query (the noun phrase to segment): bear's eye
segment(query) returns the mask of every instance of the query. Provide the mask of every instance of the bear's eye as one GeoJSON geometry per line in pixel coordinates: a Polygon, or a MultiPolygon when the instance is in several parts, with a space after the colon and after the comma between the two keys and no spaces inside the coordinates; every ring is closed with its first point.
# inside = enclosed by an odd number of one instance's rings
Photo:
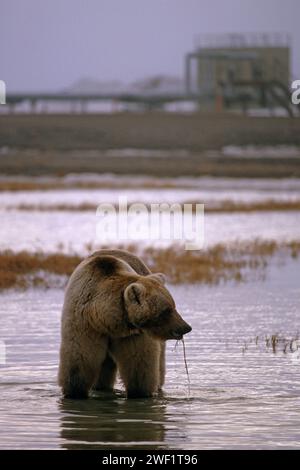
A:
{"type": "Polygon", "coordinates": [[[167,317],[171,315],[172,311],[172,309],[171,308],[167,308],[165,309],[161,312],[160,317],[166,318],[167,317]]]}

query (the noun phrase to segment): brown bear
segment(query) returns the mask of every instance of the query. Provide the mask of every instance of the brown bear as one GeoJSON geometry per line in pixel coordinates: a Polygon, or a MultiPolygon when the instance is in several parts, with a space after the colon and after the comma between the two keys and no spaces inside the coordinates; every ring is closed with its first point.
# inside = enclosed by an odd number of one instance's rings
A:
{"type": "Polygon", "coordinates": [[[62,314],[59,383],[66,398],[87,398],[91,389],[104,390],[113,390],[117,369],[125,387],[128,398],[153,396],[163,387],[165,374],[165,341],[169,339],[181,339],[183,335],[191,331],[191,327],[184,321],[176,310],[173,298],[164,285],[163,274],[153,274],[139,258],[126,251],[118,250],[99,250],[80,263],[71,276],[67,286],[62,314]]]}

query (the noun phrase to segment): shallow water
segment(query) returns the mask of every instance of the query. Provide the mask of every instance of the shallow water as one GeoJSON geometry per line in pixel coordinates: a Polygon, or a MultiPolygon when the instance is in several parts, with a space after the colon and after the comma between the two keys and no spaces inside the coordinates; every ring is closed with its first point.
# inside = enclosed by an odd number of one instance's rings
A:
{"type": "MultiPolygon", "coordinates": [[[[62,251],[67,253],[74,252],[84,255],[101,244],[126,243],[150,240],[151,245],[166,246],[174,241],[174,236],[164,241],[160,232],[160,239],[151,240],[149,233],[149,213],[137,215],[131,214],[128,220],[132,228],[140,227],[135,232],[136,238],[126,233],[124,224],[120,223],[116,235],[109,238],[105,235],[104,225],[114,227],[116,220],[113,214],[108,216],[104,220],[97,216],[95,211],[54,211],[17,210],[18,206],[25,204],[40,207],[59,204],[75,206],[86,203],[96,205],[102,203],[118,203],[118,196],[126,197],[129,204],[133,202],[150,203],[170,203],[189,201],[197,201],[209,206],[225,201],[244,202],[248,203],[273,199],[279,201],[298,200],[300,193],[300,179],[270,179],[190,178],[164,179],[179,186],[173,189],[152,188],[134,189],[134,183],[145,181],[160,183],[165,181],[143,177],[117,177],[113,175],[89,175],[69,175],[59,180],[68,184],[73,181],[100,181],[112,184],[112,189],[71,189],[63,190],[0,192],[0,243],[1,249],[53,252],[62,251]],[[114,189],[113,184],[122,184],[122,180],[125,185],[130,184],[131,188],[114,189]]],[[[204,222],[204,247],[212,246],[218,243],[231,243],[237,241],[252,241],[257,238],[265,240],[288,241],[300,238],[300,211],[291,211],[261,212],[249,213],[205,213],[204,222]]],[[[155,222],[151,218],[151,226],[160,230],[168,224],[154,218],[155,222]]],[[[57,181],[54,177],[43,177],[37,181],[57,181]]],[[[184,227],[188,216],[183,219],[184,227]]]]}
{"type": "Polygon", "coordinates": [[[190,392],[185,371],[181,344],[168,343],[168,371],[164,396],[152,399],[126,400],[122,394],[121,385],[115,394],[98,394],[87,400],[62,400],[56,382],[58,358],[60,310],[64,293],[59,290],[33,290],[25,292],[8,291],[1,294],[1,313],[0,338],[6,343],[7,365],[0,365],[0,445],[1,449],[14,448],[162,448],[166,449],[229,448],[300,448],[300,360],[299,351],[283,353],[279,348],[275,355],[265,344],[264,337],[278,333],[290,338],[295,336],[299,327],[299,261],[291,261],[283,266],[268,267],[266,282],[208,287],[202,286],[180,286],[171,288],[180,311],[193,327],[193,331],[185,338],[190,379],[190,392]]]}
{"type": "Polygon", "coordinates": [[[300,195],[300,179],[281,179],[275,180],[255,179],[205,178],[156,178],[127,176],[127,177],[110,176],[92,175],[69,175],[63,178],[47,177],[36,178],[0,177],[0,181],[22,181],[34,183],[65,184],[65,189],[44,190],[1,191],[0,208],[14,207],[25,203],[29,205],[47,205],[64,204],[77,205],[86,203],[96,205],[105,202],[117,204],[119,196],[127,197],[128,203],[136,202],[147,203],[168,203],[194,201],[207,204],[225,201],[244,202],[258,202],[273,199],[271,200],[283,201],[298,200],[300,195]],[[88,183],[111,184],[112,188],[98,189],[72,189],[67,186],[73,183],[89,184],[88,183]],[[155,187],[158,185],[171,184],[174,188],[155,187]],[[154,188],[150,188],[153,183],[154,188]]]}
{"type": "MultiPolygon", "coordinates": [[[[97,248],[97,244],[130,243],[140,242],[152,246],[169,246],[175,239],[164,240],[160,239],[149,240],[149,216],[141,214],[138,219],[130,216],[129,220],[132,228],[139,226],[141,231],[137,233],[137,238],[128,238],[128,234],[125,230],[125,226],[119,225],[119,230],[109,238],[105,235],[103,220],[108,225],[115,228],[115,219],[113,215],[102,219],[96,216],[96,212],[67,212],[61,211],[47,212],[0,211],[1,222],[0,231],[0,245],[2,250],[9,249],[16,251],[25,250],[31,251],[77,253],[81,255],[88,253],[93,249],[97,248]]],[[[204,224],[199,220],[204,229],[204,248],[213,246],[218,243],[233,243],[237,241],[252,241],[256,239],[283,242],[300,239],[300,212],[281,211],[276,212],[228,213],[217,214],[209,213],[204,215],[204,224]]],[[[161,223],[160,228],[166,226],[161,223]]]]}

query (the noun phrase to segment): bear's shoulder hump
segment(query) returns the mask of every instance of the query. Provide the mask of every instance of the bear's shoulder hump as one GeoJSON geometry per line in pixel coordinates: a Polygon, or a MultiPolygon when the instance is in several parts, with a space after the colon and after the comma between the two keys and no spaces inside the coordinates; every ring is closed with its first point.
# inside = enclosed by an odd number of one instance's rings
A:
{"type": "Polygon", "coordinates": [[[91,264],[101,275],[105,277],[107,276],[111,276],[119,272],[120,268],[120,264],[118,260],[115,257],[107,255],[103,255],[105,256],[98,256],[91,260],[91,264]]]}

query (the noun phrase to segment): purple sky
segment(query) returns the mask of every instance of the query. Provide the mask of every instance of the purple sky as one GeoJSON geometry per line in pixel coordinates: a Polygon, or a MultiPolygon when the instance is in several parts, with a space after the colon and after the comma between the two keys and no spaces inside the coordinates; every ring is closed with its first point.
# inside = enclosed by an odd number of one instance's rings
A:
{"type": "Polygon", "coordinates": [[[293,78],[300,78],[300,0],[48,0],[0,0],[0,78],[6,81],[7,91],[54,90],[62,88],[83,77],[89,77],[101,80],[119,80],[127,82],[154,74],[183,75],[183,54],[193,49],[197,35],[205,33],[248,32],[289,32],[293,39],[293,78]]]}

